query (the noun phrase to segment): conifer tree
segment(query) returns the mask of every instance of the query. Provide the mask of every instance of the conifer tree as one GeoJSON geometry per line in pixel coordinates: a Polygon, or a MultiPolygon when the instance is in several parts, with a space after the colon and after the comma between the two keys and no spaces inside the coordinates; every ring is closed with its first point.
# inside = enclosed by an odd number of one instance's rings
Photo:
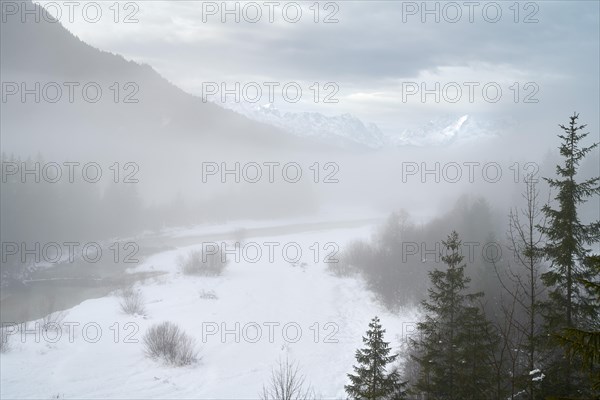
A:
{"type": "Polygon", "coordinates": [[[581,316],[592,311],[584,306],[583,296],[586,295],[580,280],[592,278],[591,271],[583,261],[589,256],[590,250],[586,247],[600,240],[600,220],[586,225],[579,220],[577,208],[593,195],[600,195],[600,176],[579,182],[575,181],[579,165],[587,154],[597,147],[597,142],[588,147],[580,147],[579,142],[589,134],[580,132],[587,126],[577,124],[579,114],[574,114],[570,119],[570,126],[559,125],[565,133],[558,136],[563,141],[559,149],[565,165],[556,165],[557,179],[543,178],[549,183],[550,187],[558,190],[557,196],[558,208],[554,209],[549,204],[542,208],[548,219],[548,225],[539,228],[549,238],[544,252],[552,264],[551,270],[542,276],[545,284],[552,288],[551,296],[554,307],[558,307],[563,316],[561,325],[573,328],[581,316]]]}
{"type": "MultiPolygon", "coordinates": [[[[592,390],[600,392],[600,321],[595,321],[597,322],[594,326],[587,330],[572,328],[568,328],[558,337],[561,344],[566,350],[568,357],[579,356],[582,361],[581,366],[585,372],[590,372],[592,390]]],[[[583,280],[584,285],[594,293],[596,306],[600,305],[600,283],[583,280]]],[[[595,255],[588,258],[587,261],[596,274],[600,274],[600,255],[595,255]]]]}
{"type": "Polygon", "coordinates": [[[379,318],[376,315],[369,324],[369,329],[363,338],[363,342],[367,347],[356,350],[356,359],[358,364],[353,367],[355,374],[348,374],[351,384],[345,386],[346,392],[351,399],[370,400],[401,400],[405,398],[404,387],[406,383],[400,383],[399,374],[395,369],[388,373],[386,371],[386,366],[396,360],[397,354],[390,355],[391,349],[388,342],[383,341],[383,335],[386,329],[382,329],[379,318]]]}
{"type": "MultiPolygon", "coordinates": [[[[544,206],[543,211],[548,221],[547,225],[538,229],[548,238],[543,252],[550,263],[549,271],[542,275],[543,283],[549,288],[549,299],[545,306],[544,315],[547,329],[555,335],[575,329],[587,330],[599,314],[598,305],[583,282],[592,281],[597,275],[586,261],[590,255],[589,247],[600,240],[600,220],[586,225],[580,221],[577,208],[592,196],[600,195],[600,177],[579,181],[576,180],[580,162],[599,144],[595,143],[586,148],[578,143],[589,134],[582,132],[587,125],[578,125],[579,114],[575,113],[570,119],[569,126],[559,125],[564,133],[559,135],[562,142],[559,148],[564,163],[556,167],[557,178],[544,178],[556,192],[557,209],[548,205],[544,206]]],[[[556,351],[554,359],[544,372],[548,377],[547,392],[559,396],[579,394],[582,385],[576,372],[561,351],[556,351]]],[[[551,339],[545,345],[551,348],[556,346],[551,339]]],[[[555,336],[549,335],[550,339],[555,336]]]]}
{"type": "Polygon", "coordinates": [[[441,259],[447,265],[447,269],[443,271],[437,269],[430,272],[431,286],[429,290],[429,299],[422,302],[425,313],[424,319],[417,326],[420,335],[413,343],[418,351],[413,356],[420,366],[420,377],[415,387],[430,398],[459,399],[475,399],[488,398],[493,388],[493,373],[489,357],[493,351],[494,339],[489,337],[489,332],[494,332],[475,301],[482,297],[484,293],[465,294],[470,280],[464,272],[466,266],[462,264],[463,258],[459,251],[461,242],[457,233],[453,231],[443,243],[447,252],[441,259]]]}

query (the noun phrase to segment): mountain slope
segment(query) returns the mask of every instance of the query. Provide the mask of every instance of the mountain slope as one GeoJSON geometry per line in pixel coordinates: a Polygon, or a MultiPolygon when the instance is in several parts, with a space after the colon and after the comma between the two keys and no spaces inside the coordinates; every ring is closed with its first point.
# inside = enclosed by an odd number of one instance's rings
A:
{"type": "MultiPolygon", "coordinates": [[[[312,146],[310,142],[298,140],[281,135],[277,128],[250,120],[245,117],[189,94],[173,85],[148,66],[129,61],[118,55],[99,50],[79,40],[58,22],[54,23],[42,19],[37,23],[29,18],[24,24],[18,16],[7,16],[7,22],[1,23],[1,64],[3,81],[24,82],[31,88],[38,81],[42,86],[49,82],[56,82],[63,87],[63,95],[58,103],[27,101],[23,103],[18,96],[12,96],[3,106],[3,140],[8,148],[22,144],[17,137],[42,140],[41,146],[30,151],[38,151],[54,143],[45,141],[50,134],[56,140],[79,140],[82,135],[98,145],[110,139],[111,134],[117,134],[116,140],[134,137],[138,140],[155,138],[161,140],[173,136],[216,140],[232,146],[254,144],[277,147],[312,146]],[[82,99],[80,87],[90,82],[97,82],[102,89],[102,98],[98,103],[90,104],[82,99]],[[135,90],[125,90],[126,83],[133,83],[138,90],[133,97],[138,103],[122,103],[124,96],[135,90]],[[75,89],[75,102],[67,101],[67,89],[63,84],[70,81],[81,84],[75,89]],[[110,88],[116,81],[122,90],[117,104],[113,99],[113,93],[110,88]]],[[[27,0],[22,6],[30,8],[40,8],[27,0]]]]}

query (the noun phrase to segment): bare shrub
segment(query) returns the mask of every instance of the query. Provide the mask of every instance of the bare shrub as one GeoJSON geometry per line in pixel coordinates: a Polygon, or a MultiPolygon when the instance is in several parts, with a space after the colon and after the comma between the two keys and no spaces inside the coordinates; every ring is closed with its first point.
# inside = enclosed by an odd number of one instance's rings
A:
{"type": "Polygon", "coordinates": [[[247,236],[247,230],[244,228],[237,228],[237,229],[233,231],[233,234],[234,240],[236,243],[240,243],[240,247],[243,244],[247,236]]]}
{"type": "Polygon", "coordinates": [[[371,261],[373,252],[369,244],[362,241],[355,241],[350,244],[347,249],[342,252],[338,262],[328,262],[327,265],[328,270],[335,276],[340,277],[349,276],[368,265],[371,261]]]}
{"type": "Polygon", "coordinates": [[[261,400],[312,400],[317,398],[311,385],[305,383],[305,377],[301,372],[299,365],[295,362],[289,361],[287,357],[284,361],[279,360],[276,367],[272,368],[271,378],[267,385],[263,385],[262,391],[259,395],[261,400]]]}
{"type": "Polygon", "coordinates": [[[5,353],[9,351],[10,351],[11,347],[10,338],[6,329],[2,328],[0,330],[0,353],[5,353]]]}
{"type": "Polygon", "coordinates": [[[333,275],[337,277],[343,277],[350,276],[355,271],[351,264],[343,257],[338,260],[334,262],[326,262],[327,270],[333,275]]]}
{"type": "Polygon", "coordinates": [[[57,311],[56,298],[55,294],[51,293],[40,305],[40,310],[45,316],[41,318],[41,328],[45,331],[56,331],[62,328],[60,326],[66,315],[66,311],[57,311]]]}
{"type": "Polygon", "coordinates": [[[120,306],[122,311],[127,314],[132,315],[138,314],[139,315],[143,315],[145,312],[145,303],[142,294],[138,291],[134,290],[131,286],[121,291],[120,296],[120,306]]]}
{"type": "Polygon", "coordinates": [[[153,359],[161,359],[170,364],[178,366],[182,366],[189,365],[197,361],[197,352],[195,349],[195,340],[189,336],[173,323],[169,322],[162,322],[164,323],[156,324],[149,328],[144,337],[145,352],[147,356],[153,359]]]}
{"type": "Polygon", "coordinates": [[[48,314],[42,318],[42,329],[46,331],[57,331],[60,329],[60,325],[64,319],[67,314],[63,311],[55,311],[57,312],[52,312],[48,314]]]}
{"type": "Polygon", "coordinates": [[[219,248],[215,252],[209,251],[204,252],[199,250],[191,251],[186,257],[182,256],[179,257],[178,262],[184,274],[188,275],[217,276],[221,275],[227,264],[226,255],[221,252],[219,248]]]}
{"type": "Polygon", "coordinates": [[[211,290],[207,291],[206,290],[202,290],[201,292],[200,290],[199,296],[201,299],[210,300],[214,300],[218,299],[218,297],[215,292],[211,290]]]}

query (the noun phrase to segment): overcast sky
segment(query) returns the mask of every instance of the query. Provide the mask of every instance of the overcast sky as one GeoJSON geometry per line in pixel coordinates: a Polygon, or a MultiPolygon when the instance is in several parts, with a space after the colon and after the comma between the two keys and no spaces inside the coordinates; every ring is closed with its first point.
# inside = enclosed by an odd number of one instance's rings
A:
{"type": "MultiPolygon", "coordinates": [[[[299,82],[304,92],[298,104],[282,100],[280,88],[275,90],[275,104],[279,109],[318,111],[327,114],[351,113],[366,121],[374,122],[390,133],[444,114],[473,114],[491,118],[554,118],[552,125],[563,121],[576,109],[589,123],[598,127],[599,90],[599,1],[523,2],[516,7],[513,2],[477,2],[470,7],[461,1],[448,6],[443,3],[428,3],[428,9],[439,9],[439,23],[435,14],[423,14],[422,2],[354,1],[320,2],[319,23],[314,23],[315,9],[312,1],[294,3],[284,11],[283,2],[273,6],[273,23],[267,2],[238,3],[240,22],[230,13],[223,24],[221,2],[179,1],[137,1],[134,6],[121,4],[118,24],[113,21],[112,1],[102,2],[103,18],[97,23],[88,23],[76,10],[73,24],[63,14],[60,21],[83,40],[95,46],[150,65],[168,79],[188,92],[201,95],[203,82],[239,82],[243,85],[249,82],[299,82]],[[412,82],[433,89],[438,81],[441,89],[450,82],[456,82],[463,93],[457,102],[454,84],[448,85],[438,104],[431,93],[422,103],[421,92],[402,98],[407,90],[414,90],[412,82]],[[334,89],[322,90],[325,83],[334,82],[340,90],[333,96],[339,103],[315,103],[310,87],[315,81],[321,85],[321,97],[334,89]],[[496,86],[501,88],[502,96],[496,104],[483,98],[483,85],[493,82],[487,94],[493,100],[496,86]],[[298,23],[289,22],[296,17],[296,4],[302,4],[302,15],[298,23]],[[475,82],[473,102],[469,98],[469,88],[463,82],[475,82]],[[123,23],[122,19],[132,12],[137,23],[123,23]],[[255,18],[257,8],[263,13],[257,24],[246,20],[255,18]],[[323,23],[327,16],[339,22],[323,23]],[[538,103],[524,103],[537,98],[538,103]]],[[[268,102],[264,85],[263,98],[258,103],[268,102]]]]}

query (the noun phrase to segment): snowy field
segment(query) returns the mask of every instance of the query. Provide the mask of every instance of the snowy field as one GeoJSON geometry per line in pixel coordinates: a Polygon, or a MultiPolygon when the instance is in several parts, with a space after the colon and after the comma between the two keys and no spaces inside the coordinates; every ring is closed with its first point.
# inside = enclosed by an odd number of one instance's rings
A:
{"type": "MultiPolygon", "coordinates": [[[[203,248],[206,244],[183,247],[151,256],[134,269],[161,271],[166,273],[136,286],[146,301],[144,316],[129,316],[120,311],[118,295],[86,301],[66,311],[59,332],[42,332],[29,323],[30,332],[23,335],[23,327],[10,337],[11,351],[1,355],[1,398],[143,398],[248,399],[256,398],[278,360],[287,358],[298,363],[317,394],[323,398],[345,398],[346,373],[352,372],[355,350],[363,345],[361,338],[373,316],[378,315],[387,331],[386,338],[396,350],[401,344],[404,332],[412,330],[417,317],[413,309],[394,314],[384,311],[358,278],[338,278],[329,274],[323,261],[338,244],[341,249],[350,241],[371,236],[374,225],[357,228],[313,231],[274,237],[244,238],[238,263],[230,253],[228,266],[221,277],[183,276],[178,265],[178,257],[203,248]],[[150,326],[163,321],[172,321],[195,338],[200,360],[192,366],[174,367],[149,359],[144,355],[143,334],[150,326]],[[298,262],[290,262],[298,248],[303,255],[298,262]],[[258,259],[257,248],[264,254],[258,259]],[[287,255],[281,250],[287,245],[287,255]]],[[[206,227],[206,232],[216,231],[214,227],[206,227]]]]}

